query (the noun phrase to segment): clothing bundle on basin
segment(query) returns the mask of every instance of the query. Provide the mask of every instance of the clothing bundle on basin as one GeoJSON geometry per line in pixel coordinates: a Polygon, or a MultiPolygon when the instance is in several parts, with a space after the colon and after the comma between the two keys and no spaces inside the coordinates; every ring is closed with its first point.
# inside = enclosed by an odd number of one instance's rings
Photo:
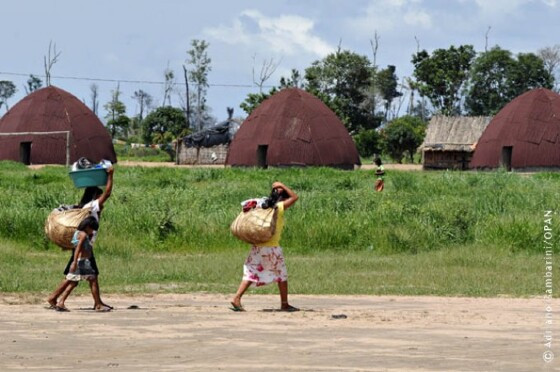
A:
{"type": "Polygon", "coordinates": [[[233,222],[230,227],[232,234],[239,239],[253,245],[258,245],[269,241],[274,235],[276,227],[277,213],[277,208],[272,208],[262,209],[263,199],[252,199],[242,203],[243,210],[236,218],[233,222]]]}
{"type": "Polygon", "coordinates": [[[82,157],[77,160],[79,161],[74,162],[72,166],[71,171],[83,170],[88,169],[106,169],[112,166],[112,165],[111,161],[103,159],[98,163],[96,164],[84,157],[82,157]]]}
{"type": "Polygon", "coordinates": [[[64,210],[60,210],[57,208],[51,212],[47,218],[45,225],[45,233],[48,239],[63,249],[67,249],[72,250],[74,247],[72,243],[72,239],[78,226],[83,220],[89,216],[91,212],[91,208],[80,208],[64,210]]]}
{"type": "Polygon", "coordinates": [[[107,160],[103,160],[97,164],[93,163],[86,158],[82,157],[72,165],[72,169],[69,174],[76,187],[81,188],[106,185],[107,179],[107,175],[106,170],[112,166],[111,162],[107,160]]]}

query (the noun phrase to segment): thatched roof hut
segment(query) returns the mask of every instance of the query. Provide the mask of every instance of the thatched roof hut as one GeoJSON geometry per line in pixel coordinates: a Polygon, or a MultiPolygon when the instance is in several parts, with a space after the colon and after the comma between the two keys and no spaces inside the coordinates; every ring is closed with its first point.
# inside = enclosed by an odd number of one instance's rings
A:
{"type": "Polygon", "coordinates": [[[453,117],[443,116],[433,116],[428,126],[424,141],[420,147],[423,155],[423,167],[427,169],[467,169],[473,152],[480,137],[492,118],[490,117],[471,117],[457,116],[453,117]]]}

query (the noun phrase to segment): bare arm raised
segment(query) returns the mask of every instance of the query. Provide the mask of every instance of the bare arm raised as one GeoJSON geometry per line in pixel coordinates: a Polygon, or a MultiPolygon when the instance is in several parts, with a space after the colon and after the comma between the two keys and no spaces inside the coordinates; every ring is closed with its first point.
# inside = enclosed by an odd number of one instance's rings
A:
{"type": "Polygon", "coordinates": [[[111,165],[111,167],[107,169],[108,177],[106,186],[105,190],[102,195],[98,198],[98,202],[101,209],[103,205],[111,195],[113,184],[113,177],[114,169],[111,165]]]}
{"type": "Polygon", "coordinates": [[[297,201],[299,197],[298,196],[295,192],[281,182],[274,182],[272,186],[273,189],[277,189],[278,192],[281,193],[284,191],[288,194],[288,198],[284,200],[283,201],[284,205],[284,209],[287,209],[297,201]]]}

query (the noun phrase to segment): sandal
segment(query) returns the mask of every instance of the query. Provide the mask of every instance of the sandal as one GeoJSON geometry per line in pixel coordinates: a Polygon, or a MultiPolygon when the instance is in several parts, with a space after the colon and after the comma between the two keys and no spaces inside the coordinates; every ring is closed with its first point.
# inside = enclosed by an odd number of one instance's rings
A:
{"type": "Polygon", "coordinates": [[[241,306],[238,306],[231,302],[231,307],[229,307],[229,309],[235,312],[243,312],[247,311],[241,306]]]}
{"type": "Polygon", "coordinates": [[[94,308],[94,311],[99,312],[109,312],[113,309],[109,308],[111,307],[105,306],[104,305],[98,308],[94,308]]]}
{"type": "Polygon", "coordinates": [[[56,305],[54,309],[58,312],[70,312],[70,310],[64,306],[60,306],[56,305]]]}
{"type": "Polygon", "coordinates": [[[280,311],[285,312],[296,312],[300,311],[300,309],[292,306],[291,305],[287,305],[289,306],[285,308],[281,308],[280,311]]]}

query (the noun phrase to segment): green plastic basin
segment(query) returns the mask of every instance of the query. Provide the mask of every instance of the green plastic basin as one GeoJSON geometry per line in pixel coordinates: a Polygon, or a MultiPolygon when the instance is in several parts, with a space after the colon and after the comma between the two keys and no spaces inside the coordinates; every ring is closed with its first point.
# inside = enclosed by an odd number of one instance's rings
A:
{"type": "Polygon", "coordinates": [[[69,172],[70,177],[77,188],[82,188],[94,186],[102,186],[106,185],[107,179],[107,174],[106,169],[102,168],[94,168],[90,169],[86,169],[73,171],[69,172]]]}

